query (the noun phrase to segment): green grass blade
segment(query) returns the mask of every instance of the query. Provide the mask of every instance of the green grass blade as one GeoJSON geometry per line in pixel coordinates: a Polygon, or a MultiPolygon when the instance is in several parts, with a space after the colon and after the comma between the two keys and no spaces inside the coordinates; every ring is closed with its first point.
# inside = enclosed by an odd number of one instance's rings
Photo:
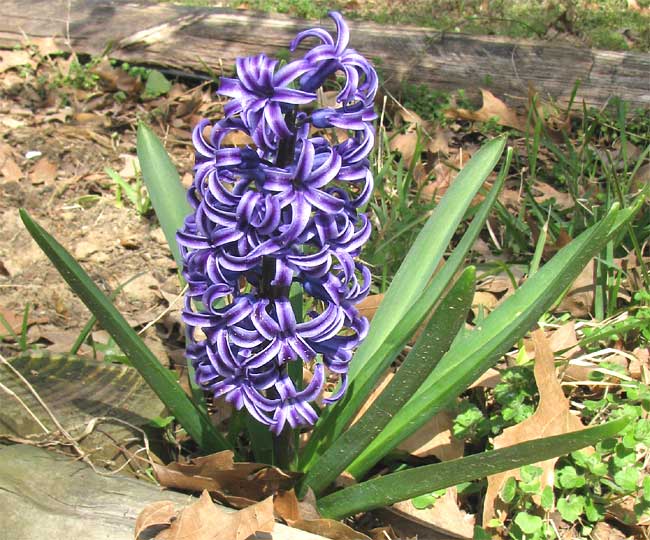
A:
{"type": "MultiPolygon", "coordinates": [[[[5,328],[8,333],[9,336],[13,338],[16,343],[20,342],[19,341],[19,337],[18,336],[12,327],[4,316],[0,312],[0,324],[5,328]]],[[[0,338],[4,338],[5,336],[0,335],[0,338]]]]}
{"type": "Polygon", "coordinates": [[[21,351],[27,350],[27,336],[29,323],[29,319],[30,303],[28,302],[25,306],[23,313],[22,321],[21,326],[21,332],[19,340],[19,344],[21,351]]]}
{"type": "Polygon", "coordinates": [[[620,211],[616,205],[605,219],[585,232],[558,252],[555,257],[539,270],[488,316],[480,326],[455,342],[436,368],[410,400],[397,414],[386,428],[347,470],[359,479],[378,461],[401,442],[420,428],[429,418],[462,392],[482,373],[494,364],[519,339],[527,332],[577,276],[589,260],[600,251],[611,235],[635,213],[638,208],[620,211]]]}
{"type": "MultiPolygon", "coordinates": [[[[365,340],[354,356],[365,355],[366,368],[350,385],[348,392],[342,401],[324,411],[309,442],[300,455],[301,470],[305,471],[311,467],[317,454],[321,454],[343,431],[394,357],[389,355],[381,356],[380,351],[385,349],[385,339],[391,333],[382,326],[382,334],[378,335],[375,329],[377,315],[374,316],[368,338],[373,334],[375,342],[369,347],[365,347],[365,340]]],[[[505,180],[513,152],[509,149],[501,172],[494,185],[480,207],[465,234],[452,254],[440,270],[436,273],[427,290],[427,295],[436,300],[447,287],[464,262],[466,256],[481,230],[505,180]]],[[[395,298],[387,293],[377,313],[389,306],[390,298],[395,298]]],[[[414,326],[406,327],[401,320],[402,327],[411,334],[420,322],[413,322],[414,326]]],[[[421,234],[415,244],[427,254],[427,249],[418,242],[421,234]]],[[[503,147],[498,146],[499,156],[503,147]]],[[[443,204],[444,198],[439,205],[443,204]]]]}
{"type": "Polygon", "coordinates": [[[545,222],[540,232],[533,257],[531,261],[528,273],[529,277],[533,276],[539,268],[544,249],[548,235],[549,222],[550,216],[545,222]]]}
{"type": "Polygon", "coordinates": [[[310,487],[318,495],[362,452],[390,421],[404,403],[406,403],[432,370],[451,344],[464,323],[474,295],[475,271],[474,267],[468,267],[436,308],[425,328],[392,380],[363,416],[335,441],[310,469],[304,480],[304,484],[310,487]]]}
{"type": "Polygon", "coordinates": [[[529,441],[501,449],[486,452],[446,462],[419,467],[387,475],[349,487],[321,499],[316,503],[320,512],[326,518],[340,519],[346,516],[386,506],[434,491],[502,472],[569,453],[594,444],[601,440],[614,436],[629,423],[629,419],[624,417],[601,425],[562,435],[529,441]]]}
{"type": "Polygon", "coordinates": [[[142,173],[152,204],[175,260],[180,268],[182,264],[180,253],[175,239],[177,230],[182,227],[185,217],[192,212],[186,197],[186,192],[182,185],[177,171],[160,141],[148,127],[141,123],[138,127],[137,138],[137,153],[142,173]]]}
{"type": "Polygon", "coordinates": [[[105,167],[105,171],[109,176],[115,183],[118,188],[122,190],[127,196],[127,197],[134,206],[138,207],[138,196],[135,189],[127,182],[114,170],[108,167],[105,167]]]}
{"type": "Polygon", "coordinates": [[[95,316],[104,329],[108,331],[120,348],[184,429],[204,451],[211,452],[226,449],[229,445],[213,426],[208,416],[197,408],[181,388],[171,371],[162,366],[157,359],[123,317],[94,283],[83,269],[66,250],[21,208],[20,216],[28,231],[57,269],[68,284],[95,316]]]}

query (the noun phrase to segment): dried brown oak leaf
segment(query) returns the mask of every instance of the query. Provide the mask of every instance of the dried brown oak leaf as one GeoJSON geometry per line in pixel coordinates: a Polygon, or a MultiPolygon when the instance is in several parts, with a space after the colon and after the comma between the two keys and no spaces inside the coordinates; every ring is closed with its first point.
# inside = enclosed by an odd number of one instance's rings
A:
{"type": "Polygon", "coordinates": [[[30,180],[33,185],[38,185],[43,184],[47,185],[51,184],[55,181],[58,171],[56,164],[43,157],[36,164],[30,174],[30,180]]]}
{"type": "Polygon", "coordinates": [[[292,523],[292,527],[308,532],[328,538],[332,540],[370,540],[370,538],[364,534],[358,532],[341,522],[330,519],[315,519],[313,520],[299,520],[292,523]]]}
{"type": "MultiPolygon", "coordinates": [[[[172,503],[158,502],[148,506],[141,512],[136,522],[136,529],[135,540],[144,532],[150,533],[153,528],[162,528],[162,530],[153,536],[156,540],[243,540],[259,532],[272,533],[275,524],[273,510],[273,502],[271,497],[237,512],[230,513],[215,505],[212,501],[207,491],[204,491],[198,501],[183,509],[175,519],[171,516],[169,507],[172,503]]],[[[148,539],[153,537],[147,534],[148,539]]]]}
{"type": "Polygon", "coordinates": [[[499,125],[510,127],[522,132],[526,132],[526,118],[517,114],[517,112],[510,108],[501,100],[489,91],[485,89],[481,89],[483,104],[481,108],[477,111],[471,111],[467,109],[457,108],[451,108],[444,112],[447,117],[456,118],[473,121],[487,122],[493,118],[496,118],[499,125]]]}
{"type": "MultiPolygon", "coordinates": [[[[503,433],[494,439],[494,448],[499,449],[526,441],[573,432],[584,428],[582,421],[570,413],[570,402],[565,396],[555,372],[554,356],[548,340],[542,330],[537,330],[532,335],[535,353],[534,375],[540,396],[538,408],[533,415],[519,424],[505,429],[503,433]]],[[[499,505],[499,493],[507,478],[513,476],[519,479],[519,471],[515,470],[489,476],[483,509],[483,525],[487,526],[499,505]]],[[[553,458],[536,464],[543,469],[540,492],[546,485],[554,486],[554,468],[558,458],[553,458]]]]}
{"type": "Polygon", "coordinates": [[[142,532],[150,528],[156,528],[161,529],[168,527],[176,517],[176,512],[174,508],[174,503],[170,501],[158,501],[149,505],[142,510],[136,519],[135,532],[135,539],[137,540],[142,532]]]}
{"type": "Polygon", "coordinates": [[[420,510],[414,506],[411,500],[402,501],[393,505],[389,510],[423,527],[429,528],[453,538],[472,539],[475,522],[475,516],[460,509],[457,494],[456,487],[447,489],[444,495],[431,506],[420,510]]]}
{"type": "Polygon", "coordinates": [[[222,501],[238,508],[242,508],[277,493],[279,490],[290,490],[295,481],[295,477],[275,467],[256,463],[235,463],[232,451],[224,451],[207,456],[195,458],[188,463],[173,463],[166,466],[154,464],[154,471],[159,483],[165,487],[189,491],[209,490],[222,501]]]}
{"type": "Polygon", "coordinates": [[[282,519],[291,527],[322,536],[334,540],[369,540],[367,536],[338,521],[321,518],[316,508],[316,501],[310,489],[307,496],[299,502],[293,490],[278,493],[274,498],[273,503],[276,516],[282,519]]]}
{"type": "Polygon", "coordinates": [[[453,460],[462,457],[464,453],[464,441],[454,438],[451,431],[453,424],[454,415],[446,411],[441,411],[433,416],[428,422],[412,435],[402,442],[397,448],[418,457],[425,457],[433,455],[443,461],[453,460]]]}

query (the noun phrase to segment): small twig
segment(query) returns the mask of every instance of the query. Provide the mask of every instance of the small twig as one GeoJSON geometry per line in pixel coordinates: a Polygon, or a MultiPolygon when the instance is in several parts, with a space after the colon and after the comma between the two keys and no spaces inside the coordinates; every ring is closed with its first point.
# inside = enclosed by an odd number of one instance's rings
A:
{"type": "Polygon", "coordinates": [[[46,412],[58,430],[71,445],[79,455],[80,459],[89,464],[94,471],[97,472],[96,468],[88,458],[86,454],[60,423],[56,417],[42,399],[38,393],[25,377],[17,370],[0,354],[0,361],[11,370],[28,389],[33,395],[46,412]]]}
{"type": "Polygon", "coordinates": [[[141,335],[160,320],[168,313],[169,313],[183,296],[188,289],[188,285],[185,285],[181,292],[174,299],[165,310],[160,313],[156,318],[145,325],[138,333],[138,335],[141,335]]]}
{"type": "Polygon", "coordinates": [[[495,233],[490,223],[489,219],[485,221],[488,231],[489,235],[494,243],[498,250],[502,250],[500,243],[497,238],[495,233]]]}
{"type": "Polygon", "coordinates": [[[380,172],[383,168],[383,151],[384,139],[383,134],[385,134],[384,120],[387,101],[387,96],[384,94],[382,107],[379,124],[379,133],[378,156],[378,169],[380,172]]]}
{"type": "Polygon", "coordinates": [[[43,431],[49,435],[50,431],[38,418],[22,399],[16,393],[0,382],[0,389],[4,391],[12,397],[16,399],[19,403],[36,422],[43,431]]]}
{"type": "MultiPolygon", "coordinates": [[[[408,114],[412,114],[412,111],[410,111],[393,96],[388,90],[384,88],[383,90],[395,103],[398,107],[408,114]]],[[[419,125],[419,127],[424,134],[431,140],[434,140],[433,136],[427,131],[423,125],[419,125]]]]}
{"type": "Polygon", "coordinates": [[[635,385],[629,384],[616,383],[596,381],[566,381],[564,382],[560,382],[561,386],[566,386],[570,387],[575,386],[587,386],[610,387],[635,388],[635,385]]]}
{"type": "Polygon", "coordinates": [[[138,459],[142,460],[150,466],[153,466],[154,461],[151,454],[148,438],[144,430],[120,418],[107,416],[93,418],[89,421],[84,430],[76,439],[78,441],[86,437],[96,429],[98,425],[104,422],[116,422],[124,425],[138,432],[142,435],[143,447],[131,453],[127,448],[117,443],[108,433],[102,432],[105,436],[109,438],[118,450],[123,453],[128,455],[126,461],[115,470],[106,473],[95,470],[98,475],[110,477],[118,473],[128,466],[133,460],[138,459]],[[146,459],[137,455],[142,452],[146,454],[146,459]]]}

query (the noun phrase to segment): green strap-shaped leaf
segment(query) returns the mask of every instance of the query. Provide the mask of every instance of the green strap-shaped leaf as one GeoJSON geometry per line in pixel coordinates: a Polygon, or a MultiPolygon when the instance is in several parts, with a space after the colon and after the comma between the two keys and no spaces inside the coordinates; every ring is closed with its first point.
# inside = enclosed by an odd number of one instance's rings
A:
{"type": "Polygon", "coordinates": [[[449,401],[457,396],[510,349],[513,343],[527,332],[560,295],[574,280],[589,260],[599,252],[612,234],[632,217],[639,206],[621,211],[615,205],[604,220],[586,231],[568,245],[561,249],[554,257],[488,316],[482,324],[456,341],[431,374],[407,404],[402,408],[385,429],[347,470],[359,479],[385,455],[420,428],[434,414],[440,411],[449,401]]]}
{"type": "Polygon", "coordinates": [[[400,408],[413,394],[426,378],[449,347],[466,319],[474,295],[475,271],[474,267],[468,267],[435,309],[423,332],[391,381],[362,417],[335,441],[310,469],[304,480],[304,484],[310,487],[318,496],[352,462],[381,431],[400,408]]]}
{"type": "Polygon", "coordinates": [[[182,185],[177,171],[162,144],[153,132],[145,125],[140,122],[137,133],[137,153],[144,180],[155,211],[177,265],[181,268],[182,262],[176,239],[176,231],[182,227],[185,217],[191,213],[191,208],[186,199],[186,192],[182,185]]]}
{"type": "Polygon", "coordinates": [[[320,513],[325,517],[335,519],[381,507],[465,482],[474,480],[569,453],[615,435],[628,424],[629,419],[621,418],[602,425],[567,434],[529,441],[501,449],[486,452],[442,463],[424,466],[390,474],[349,487],[320,499],[317,504],[320,513]]]}
{"type": "MultiPolygon", "coordinates": [[[[161,142],[153,132],[141,122],[138,127],[137,138],[137,153],[145,184],[155,213],[160,223],[170,249],[180,271],[182,270],[182,261],[176,239],[176,233],[183,225],[185,217],[193,212],[186,198],[186,192],[181,183],[179,175],[161,142]]],[[[200,407],[205,409],[205,402],[203,396],[203,391],[196,382],[193,364],[188,359],[187,366],[187,377],[194,401],[200,407]]]]}
{"type": "Polygon", "coordinates": [[[452,237],[476,194],[498,162],[506,143],[506,138],[499,138],[491,141],[477,152],[458,175],[434,210],[431,216],[416,239],[395,276],[385,296],[384,301],[373,318],[373,327],[355,355],[348,374],[351,381],[364,372],[365,366],[374,350],[378,348],[387,332],[395,326],[419,295],[440,263],[452,237]]]}
{"type": "MultiPolygon", "coordinates": [[[[365,369],[351,383],[343,400],[324,411],[309,442],[301,452],[300,461],[301,470],[306,471],[312,467],[317,456],[323,453],[332,442],[338,438],[354,416],[394,357],[384,353],[386,336],[391,334],[388,324],[377,323],[377,314],[371,324],[369,335],[356,353],[352,363],[361,355],[365,357],[365,369]],[[371,346],[367,347],[366,342],[372,335],[374,340],[371,346]],[[381,330],[375,331],[378,326],[381,330]]],[[[466,256],[482,228],[504,182],[513,152],[509,150],[503,167],[497,180],[479,209],[458,246],[443,266],[434,276],[425,294],[436,301],[463,265],[466,256]]],[[[421,252],[416,259],[419,265],[426,266],[428,255],[437,259],[437,251],[428,249],[427,245],[419,241],[422,236],[432,242],[436,232],[427,225],[414,244],[421,252]]],[[[492,167],[502,150],[502,145],[494,142],[487,147],[491,152],[477,163],[483,167],[492,167]]],[[[387,293],[377,313],[390,310],[390,301],[400,303],[401,299],[387,293]]],[[[477,178],[483,181],[489,170],[470,167],[477,178]]],[[[404,325],[402,319],[401,326],[407,334],[407,340],[420,322],[416,322],[411,326],[404,325]]],[[[468,176],[460,177],[465,173],[465,168],[452,185],[459,181],[468,182],[468,176]]],[[[437,220],[435,226],[445,230],[450,224],[437,220]]],[[[453,203],[457,199],[447,200],[443,198],[438,207],[453,203]]],[[[395,279],[402,281],[406,278],[399,271],[395,279]]],[[[471,201],[474,192],[470,190],[471,195],[466,202],[471,201]]],[[[390,322],[394,327],[399,318],[390,322]]],[[[415,252],[411,249],[409,257],[415,252]]]]}
{"type": "Polygon", "coordinates": [[[98,320],[102,327],[107,330],[134,366],[186,431],[204,451],[211,452],[227,449],[229,445],[212,424],[208,416],[194,405],[177,382],[171,371],[162,366],[157,359],[110,301],[99,289],[83,269],[66,250],[21,208],[20,216],[28,231],[48,257],[68,284],[98,320]]]}

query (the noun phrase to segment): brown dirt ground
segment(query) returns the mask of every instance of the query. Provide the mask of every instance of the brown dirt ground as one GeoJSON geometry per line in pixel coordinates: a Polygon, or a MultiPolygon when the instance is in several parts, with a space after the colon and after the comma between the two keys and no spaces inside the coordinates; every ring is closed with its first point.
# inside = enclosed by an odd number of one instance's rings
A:
{"type": "MultiPolygon", "coordinates": [[[[164,98],[148,101],[141,100],[142,85],[138,79],[106,64],[98,66],[99,87],[92,91],[56,83],[57,76],[70,70],[70,60],[60,57],[53,60],[34,57],[32,69],[13,67],[0,74],[0,212],[2,227],[0,238],[0,312],[19,334],[23,310],[30,304],[29,343],[41,345],[56,352],[67,351],[90,315],[26,231],[17,211],[23,207],[76,258],[100,287],[108,293],[135,276],[142,274],[124,288],[115,301],[118,308],[134,326],[141,326],[157,318],[180,293],[175,264],[153,212],[141,217],[125,196],[121,207],[117,204],[114,184],[104,169],[111,167],[133,182],[137,119],[145,120],[163,139],[186,184],[190,182],[193,158],[190,139],[191,125],[216,105],[207,87],[191,90],[177,83],[164,98]]],[[[157,333],[169,338],[179,317],[176,308],[162,318],[157,333]]],[[[0,346],[10,355],[16,348],[2,327],[0,346]]],[[[147,341],[159,341],[155,332],[149,332],[147,341]]]]}

